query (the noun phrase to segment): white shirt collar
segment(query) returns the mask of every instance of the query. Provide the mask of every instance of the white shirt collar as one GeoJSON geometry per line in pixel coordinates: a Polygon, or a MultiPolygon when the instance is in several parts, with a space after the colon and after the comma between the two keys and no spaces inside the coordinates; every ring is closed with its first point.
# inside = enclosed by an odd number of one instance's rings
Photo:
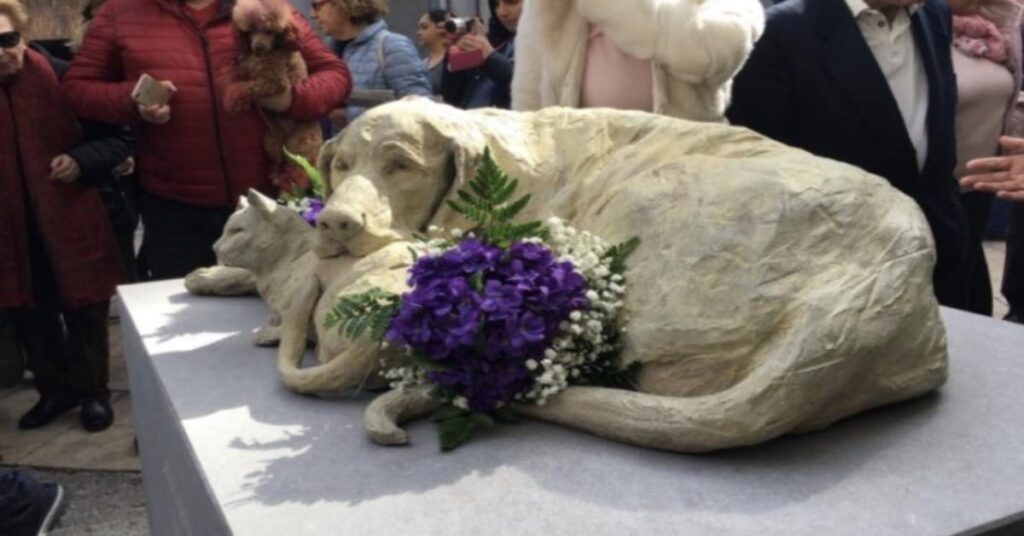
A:
{"type": "MultiPolygon", "coordinates": [[[[864,12],[872,10],[868,5],[865,0],[845,0],[847,5],[855,19],[862,15],[864,12]]],[[[909,16],[914,14],[922,6],[923,2],[906,8],[906,12],[909,16]]]]}

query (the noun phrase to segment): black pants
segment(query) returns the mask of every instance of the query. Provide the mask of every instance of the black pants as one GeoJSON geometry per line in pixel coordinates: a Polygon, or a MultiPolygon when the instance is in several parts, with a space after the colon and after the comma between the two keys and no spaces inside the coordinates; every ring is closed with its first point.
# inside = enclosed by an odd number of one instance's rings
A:
{"type": "Polygon", "coordinates": [[[961,199],[968,221],[968,241],[963,284],[966,295],[965,307],[968,311],[987,316],[993,316],[993,296],[991,279],[989,273],[983,245],[985,233],[993,201],[993,194],[970,192],[961,195],[961,199]]]}
{"type": "Polygon", "coordinates": [[[222,233],[225,224],[234,209],[226,208],[208,208],[198,207],[143,194],[141,211],[144,228],[144,239],[140,254],[141,266],[145,271],[142,275],[143,279],[154,280],[181,278],[197,268],[213,265],[217,262],[211,246],[222,233]]]}
{"type": "Polygon", "coordinates": [[[1006,260],[1002,285],[1002,292],[1009,304],[1010,310],[1018,315],[1024,315],[1024,203],[1018,202],[1011,206],[1010,222],[1006,245],[1006,260]]]}
{"type": "Polygon", "coordinates": [[[109,344],[107,328],[109,300],[75,309],[63,308],[49,261],[36,234],[30,230],[29,242],[32,282],[35,303],[32,307],[9,310],[14,323],[16,337],[24,349],[28,367],[33,373],[37,390],[44,396],[62,396],[78,399],[109,399],[109,344]]]}

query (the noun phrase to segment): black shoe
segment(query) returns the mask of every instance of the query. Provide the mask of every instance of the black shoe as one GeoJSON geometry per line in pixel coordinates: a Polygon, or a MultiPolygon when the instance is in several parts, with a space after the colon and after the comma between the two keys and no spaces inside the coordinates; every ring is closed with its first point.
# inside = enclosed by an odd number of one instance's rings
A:
{"type": "Polygon", "coordinates": [[[56,483],[39,484],[39,491],[38,496],[32,497],[30,506],[25,513],[19,515],[17,520],[11,524],[5,524],[3,534],[11,536],[46,536],[57,523],[63,511],[65,504],[65,494],[61,485],[56,483]]]}
{"type": "Polygon", "coordinates": [[[51,396],[41,395],[40,400],[27,412],[19,419],[18,426],[21,430],[27,430],[39,428],[49,424],[65,413],[75,408],[78,405],[71,398],[64,396],[51,396]]]}
{"type": "Polygon", "coordinates": [[[1015,310],[1011,310],[1004,318],[1004,320],[1011,322],[1020,324],[1024,324],[1024,316],[1019,312],[1015,310]]]}
{"type": "Polygon", "coordinates": [[[84,429],[89,432],[99,432],[105,430],[111,426],[114,420],[114,413],[108,401],[101,399],[87,399],[81,403],[81,422],[84,429]]]}

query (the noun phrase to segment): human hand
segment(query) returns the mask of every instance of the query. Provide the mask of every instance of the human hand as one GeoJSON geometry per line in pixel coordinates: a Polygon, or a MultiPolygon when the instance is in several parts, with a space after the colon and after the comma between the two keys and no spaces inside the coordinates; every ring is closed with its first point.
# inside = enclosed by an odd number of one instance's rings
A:
{"type": "Polygon", "coordinates": [[[1018,202],[1024,202],[1024,138],[1008,137],[1004,136],[1000,140],[1000,144],[1008,155],[1002,156],[976,159],[969,162],[966,167],[970,174],[961,178],[960,183],[964,187],[983,192],[994,193],[1000,198],[1018,202]]]}
{"type": "MultiPolygon", "coordinates": [[[[138,109],[140,117],[146,122],[159,125],[169,122],[171,115],[170,105],[167,103],[162,104],[149,104],[147,105],[139,104],[138,109]]],[[[178,90],[172,82],[164,80],[158,83],[168,89],[172,94],[178,90]]]]}
{"type": "Polygon", "coordinates": [[[291,107],[293,100],[293,93],[292,88],[290,85],[285,91],[278,95],[259,99],[256,101],[259,106],[270,111],[281,113],[285,112],[291,107]]]}
{"type": "Polygon", "coordinates": [[[50,179],[66,183],[73,183],[81,176],[81,170],[79,164],[70,156],[66,154],[61,154],[53,159],[50,164],[50,179]]]}
{"type": "Polygon", "coordinates": [[[168,104],[162,105],[139,105],[138,111],[142,120],[148,123],[158,125],[166,124],[170,120],[171,114],[171,110],[168,104]]]}
{"type": "Polygon", "coordinates": [[[122,177],[130,175],[134,172],[135,162],[133,157],[128,157],[111,171],[116,177],[122,177]]]}
{"type": "Polygon", "coordinates": [[[488,58],[495,50],[486,37],[474,33],[470,33],[463,36],[457,41],[456,46],[463,51],[469,51],[478,50],[482,52],[484,58],[488,58]]]}

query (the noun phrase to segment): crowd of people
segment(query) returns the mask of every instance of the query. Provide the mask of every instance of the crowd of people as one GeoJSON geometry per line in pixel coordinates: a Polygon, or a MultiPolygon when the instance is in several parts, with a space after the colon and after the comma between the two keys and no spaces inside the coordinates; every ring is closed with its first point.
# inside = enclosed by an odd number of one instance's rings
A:
{"type": "MultiPolygon", "coordinates": [[[[27,40],[28,15],[19,0],[0,0],[0,352],[0,375],[12,355],[25,356],[41,398],[17,423],[22,430],[42,427],[77,407],[84,430],[104,431],[115,419],[109,403],[107,321],[114,286],[125,281],[176,278],[216,261],[211,248],[240,195],[252,188],[274,195],[262,142],[268,112],[298,121],[321,121],[328,136],[341,130],[372,104],[416,94],[466,109],[494,107],[525,111],[551,106],[604,107],[651,112],[696,121],[731,122],[812,153],[856,165],[884,178],[918,203],[932,228],[938,255],[933,284],[939,303],[992,316],[993,298],[982,243],[994,197],[1014,202],[1002,291],[1010,305],[1009,321],[1024,322],[1024,137],[1024,116],[1017,107],[1022,83],[1024,0],[786,0],[764,11],[759,0],[703,0],[694,2],[647,0],[489,0],[492,16],[487,23],[439,9],[422,14],[416,35],[423,55],[408,37],[388,30],[386,0],[312,0],[310,15],[326,37],[322,39],[296,11],[293,30],[310,76],[277,95],[261,98],[241,113],[224,107],[224,81],[240,51],[231,16],[234,0],[85,0],[70,65],[27,40]],[[133,100],[132,90],[143,74],[158,80],[173,96],[166,103],[142,105],[133,100]],[[140,219],[145,231],[138,253],[133,239],[140,219]]],[[[50,518],[61,489],[37,484],[22,473],[0,474],[0,515],[0,532],[17,534],[50,518]],[[17,502],[18,492],[43,499],[17,502]]]]}

